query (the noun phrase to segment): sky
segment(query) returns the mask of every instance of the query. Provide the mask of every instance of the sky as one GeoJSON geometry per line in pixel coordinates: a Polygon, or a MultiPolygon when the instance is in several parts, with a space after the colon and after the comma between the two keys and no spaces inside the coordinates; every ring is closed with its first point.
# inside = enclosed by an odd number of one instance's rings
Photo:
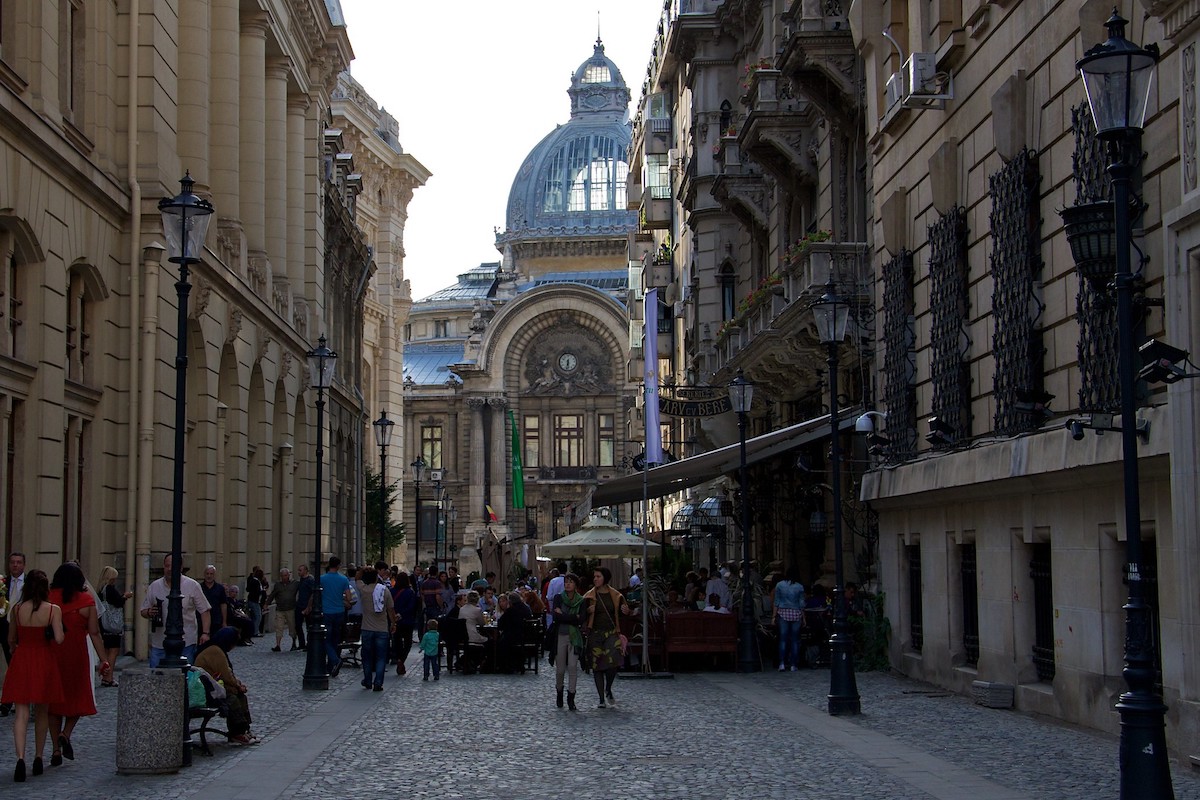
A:
{"type": "Polygon", "coordinates": [[[400,145],[433,173],[427,184],[414,193],[405,232],[405,272],[416,300],[452,283],[457,275],[482,263],[501,259],[494,245],[496,227],[503,229],[509,189],[522,161],[540,140],[570,117],[568,90],[573,71],[592,54],[598,25],[607,56],[614,61],[630,88],[632,105],[637,105],[663,5],[662,0],[516,0],[512,2],[472,0],[341,0],[353,52],[351,74],[381,106],[398,119],[400,145]]]}

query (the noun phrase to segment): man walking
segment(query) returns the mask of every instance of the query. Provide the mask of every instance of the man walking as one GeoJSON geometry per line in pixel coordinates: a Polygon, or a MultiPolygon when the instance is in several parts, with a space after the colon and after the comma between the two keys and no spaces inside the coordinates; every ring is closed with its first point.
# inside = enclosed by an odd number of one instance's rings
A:
{"type": "Polygon", "coordinates": [[[290,570],[285,567],[279,570],[279,579],[269,591],[267,599],[267,605],[275,604],[275,611],[273,619],[273,625],[276,638],[276,643],[271,651],[280,653],[283,634],[285,630],[289,633],[291,640],[291,651],[298,650],[295,612],[300,584],[291,580],[290,570]]]}
{"type": "Polygon", "coordinates": [[[326,572],[321,576],[322,608],[326,630],[326,651],[328,668],[330,677],[336,677],[340,671],[341,663],[340,651],[341,635],[345,625],[346,611],[353,599],[348,578],[339,572],[341,561],[337,556],[332,556],[328,561],[326,572]]]}
{"type": "MultiPolygon", "coordinates": [[[[182,596],[183,638],[184,642],[183,655],[189,664],[194,663],[198,644],[206,643],[210,636],[210,606],[198,582],[185,575],[181,575],[180,592],[182,596]]],[[[140,611],[141,616],[151,620],[150,652],[149,665],[153,669],[160,664],[164,656],[165,621],[168,610],[168,601],[172,568],[172,556],[168,553],[163,560],[163,576],[150,585],[140,611]]]]}
{"type": "Polygon", "coordinates": [[[201,589],[210,606],[211,633],[219,630],[227,624],[230,618],[228,612],[228,598],[224,585],[216,581],[216,569],[214,565],[207,565],[204,571],[201,589]]]}
{"type": "Polygon", "coordinates": [[[306,636],[312,598],[316,583],[316,579],[311,575],[307,564],[300,564],[297,569],[299,580],[295,611],[295,620],[299,643],[299,649],[307,651],[307,640],[306,636]]]}

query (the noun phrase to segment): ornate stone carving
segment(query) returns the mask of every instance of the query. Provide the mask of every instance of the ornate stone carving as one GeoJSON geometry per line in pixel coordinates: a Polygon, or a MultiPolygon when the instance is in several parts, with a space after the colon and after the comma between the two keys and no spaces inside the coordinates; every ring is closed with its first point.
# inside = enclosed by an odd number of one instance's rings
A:
{"type": "Polygon", "coordinates": [[[225,344],[231,344],[236,340],[241,330],[243,323],[243,312],[237,308],[231,308],[229,312],[225,344]]]}
{"type": "Polygon", "coordinates": [[[467,406],[474,411],[479,411],[487,405],[487,399],[480,397],[467,397],[466,402],[467,406]]]}
{"type": "Polygon", "coordinates": [[[273,338],[267,334],[262,335],[258,350],[257,358],[261,361],[267,357],[270,346],[273,342],[273,338]]]}
{"type": "Polygon", "coordinates": [[[523,394],[534,395],[576,396],[614,392],[613,369],[608,349],[596,334],[575,322],[569,312],[564,312],[554,327],[538,338],[527,351],[522,373],[525,385],[523,394]]]}
{"type": "Polygon", "coordinates": [[[194,282],[193,288],[191,294],[191,301],[188,314],[189,319],[199,319],[205,311],[211,299],[212,287],[208,281],[202,278],[197,278],[194,282]]]}
{"type": "Polygon", "coordinates": [[[506,409],[508,407],[509,403],[507,398],[502,396],[498,396],[496,397],[491,397],[487,399],[487,404],[492,407],[502,410],[506,409]]]}
{"type": "Polygon", "coordinates": [[[247,276],[252,290],[260,297],[265,296],[266,292],[269,263],[264,254],[256,253],[247,258],[247,276]]]}
{"type": "Polygon", "coordinates": [[[302,338],[307,339],[308,319],[308,310],[307,301],[299,296],[294,296],[292,305],[293,311],[293,315],[292,319],[295,330],[302,338]]]}
{"type": "Polygon", "coordinates": [[[291,352],[285,351],[281,357],[280,369],[279,374],[280,378],[286,377],[290,374],[293,358],[291,352]]]}

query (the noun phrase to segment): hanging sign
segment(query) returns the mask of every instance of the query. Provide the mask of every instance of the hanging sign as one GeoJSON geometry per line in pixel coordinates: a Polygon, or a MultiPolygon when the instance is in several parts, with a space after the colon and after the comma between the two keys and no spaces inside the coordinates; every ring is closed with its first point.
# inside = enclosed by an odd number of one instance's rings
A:
{"type": "Polygon", "coordinates": [[[660,387],[659,408],[660,414],[682,417],[707,417],[731,411],[732,407],[728,392],[722,388],[702,387],[660,387]]]}

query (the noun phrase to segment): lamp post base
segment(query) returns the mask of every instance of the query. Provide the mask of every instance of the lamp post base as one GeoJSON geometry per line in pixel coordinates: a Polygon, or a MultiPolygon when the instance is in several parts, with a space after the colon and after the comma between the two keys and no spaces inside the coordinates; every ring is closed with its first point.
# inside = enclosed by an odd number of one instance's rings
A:
{"type": "Polygon", "coordinates": [[[303,679],[303,690],[329,690],[329,675],[327,667],[326,640],[326,630],[323,620],[314,623],[309,633],[305,673],[303,679]]]}
{"type": "Polygon", "coordinates": [[[761,662],[758,651],[757,640],[757,627],[753,619],[741,619],[739,623],[738,654],[738,671],[743,673],[761,672],[761,662]]]}
{"type": "Polygon", "coordinates": [[[857,689],[853,661],[853,642],[846,630],[846,620],[834,620],[834,632],[829,642],[831,663],[830,690],[828,697],[828,713],[833,716],[848,715],[857,715],[861,713],[861,700],[857,689]]]}
{"type": "Polygon", "coordinates": [[[1164,724],[1166,707],[1152,692],[1130,691],[1122,694],[1116,708],[1120,716],[1119,764],[1120,768],[1120,799],[1127,800],[1141,799],[1174,800],[1174,795],[1166,745],[1164,724]]]}

